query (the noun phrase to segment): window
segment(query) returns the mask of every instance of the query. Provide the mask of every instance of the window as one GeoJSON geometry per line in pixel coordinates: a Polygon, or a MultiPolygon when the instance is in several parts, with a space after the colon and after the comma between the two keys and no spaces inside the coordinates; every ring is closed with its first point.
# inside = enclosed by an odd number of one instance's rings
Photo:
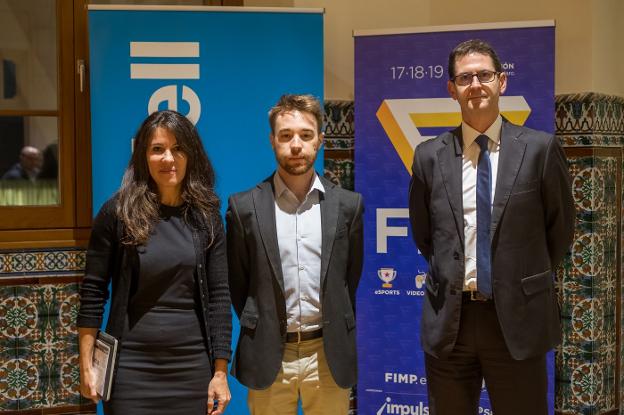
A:
{"type": "Polygon", "coordinates": [[[77,63],[83,61],[86,40],[84,0],[5,0],[0,7],[0,248],[16,246],[27,241],[76,239],[73,232],[67,230],[90,226],[90,184],[89,149],[86,118],[88,114],[86,90],[81,91],[77,63]],[[83,31],[76,37],[76,27],[83,31]],[[80,133],[81,142],[75,141],[80,133]]]}
{"type": "Polygon", "coordinates": [[[54,1],[42,1],[36,6],[33,0],[22,1],[10,0],[3,3],[0,13],[0,107],[0,130],[2,134],[2,150],[0,154],[0,206],[47,205],[59,205],[58,185],[58,84],[56,7],[54,1]]]}

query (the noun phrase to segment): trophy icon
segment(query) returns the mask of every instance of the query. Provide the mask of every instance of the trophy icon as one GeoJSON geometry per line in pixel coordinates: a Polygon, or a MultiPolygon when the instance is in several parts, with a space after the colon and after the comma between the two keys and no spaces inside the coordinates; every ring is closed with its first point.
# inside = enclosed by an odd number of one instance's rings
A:
{"type": "Polygon", "coordinates": [[[393,284],[389,283],[395,279],[397,275],[397,271],[393,268],[382,268],[378,269],[378,276],[384,283],[381,287],[388,288],[392,288],[392,285],[393,284]]]}
{"type": "Polygon", "coordinates": [[[418,269],[418,273],[415,277],[415,284],[417,289],[422,289],[426,279],[426,273],[419,270],[418,269]]]}

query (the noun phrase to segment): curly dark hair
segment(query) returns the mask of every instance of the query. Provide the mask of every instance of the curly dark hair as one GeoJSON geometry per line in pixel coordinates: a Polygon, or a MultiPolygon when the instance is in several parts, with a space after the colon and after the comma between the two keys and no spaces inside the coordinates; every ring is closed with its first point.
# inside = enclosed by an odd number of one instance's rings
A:
{"type": "Polygon", "coordinates": [[[186,173],[182,182],[181,197],[184,203],[183,217],[186,222],[197,229],[207,229],[209,233],[209,247],[214,237],[214,222],[219,214],[220,201],[214,189],[215,173],[203,146],[196,128],[186,117],[176,111],[166,110],[152,113],[143,122],[135,135],[134,150],[117,195],[118,196],[116,213],[123,223],[124,229],[123,243],[129,245],[140,245],[145,243],[159,217],[160,199],[157,186],[149,172],[147,157],[147,150],[152,137],[157,128],[162,128],[174,135],[178,144],[187,157],[186,173]]]}

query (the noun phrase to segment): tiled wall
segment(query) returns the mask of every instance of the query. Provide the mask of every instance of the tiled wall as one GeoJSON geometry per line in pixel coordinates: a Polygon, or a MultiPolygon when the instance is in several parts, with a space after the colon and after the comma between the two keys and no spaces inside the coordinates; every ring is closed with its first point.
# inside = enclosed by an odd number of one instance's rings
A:
{"type": "Polygon", "coordinates": [[[9,413],[13,411],[26,411],[30,413],[50,413],[63,408],[68,412],[82,409],[88,412],[89,408],[79,395],[79,378],[77,332],[75,323],[79,305],[78,284],[85,267],[85,251],[77,249],[61,249],[57,250],[28,250],[16,252],[0,252],[0,413],[9,413]]]}
{"type": "Polygon", "coordinates": [[[325,103],[325,114],[324,118],[325,132],[325,176],[329,179],[347,189],[353,190],[354,186],[354,106],[352,101],[331,101],[325,103]]]}
{"type": "Polygon", "coordinates": [[[573,192],[577,208],[576,231],[571,253],[560,270],[558,283],[564,336],[562,344],[557,350],[557,408],[563,412],[585,414],[603,414],[616,409],[617,340],[618,336],[617,329],[620,319],[617,313],[618,259],[619,213],[620,203],[617,196],[621,194],[621,150],[617,148],[606,149],[570,148],[566,150],[573,179],[573,192]]]}
{"type": "Polygon", "coordinates": [[[624,98],[590,93],[558,96],[556,100],[556,131],[565,149],[573,182],[572,186],[577,212],[575,239],[569,256],[558,272],[558,285],[564,336],[562,344],[556,351],[556,412],[581,415],[623,414],[622,395],[623,376],[622,369],[622,269],[622,181],[624,133],[624,98]]]}

